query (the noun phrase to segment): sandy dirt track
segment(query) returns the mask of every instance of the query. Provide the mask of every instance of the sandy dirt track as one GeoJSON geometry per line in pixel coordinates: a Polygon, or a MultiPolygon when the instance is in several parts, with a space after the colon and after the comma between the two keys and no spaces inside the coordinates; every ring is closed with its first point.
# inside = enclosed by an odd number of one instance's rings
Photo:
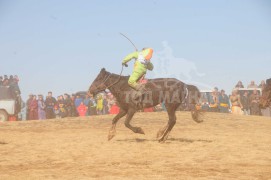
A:
{"type": "Polygon", "coordinates": [[[137,113],[131,123],[143,128],[146,135],[135,134],[125,127],[122,118],[117,127],[117,135],[111,141],[107,142],[107,136],[113,116],[109,115],[83,118],[70,118],[59,120],[13,122],[0,123],[0,179],[102,179],[227,179],[271,179],[271,119],[266,117],[246,116],[238,116],[227,114],[205,113],[204,122],[200,124],[195,123],[188,112],[177,112],[177,122],[166,143],[159,144],[155,137],[158,130],[164,126],[167,120],[167,114],[163,112],[156,113],[137,113]]]}

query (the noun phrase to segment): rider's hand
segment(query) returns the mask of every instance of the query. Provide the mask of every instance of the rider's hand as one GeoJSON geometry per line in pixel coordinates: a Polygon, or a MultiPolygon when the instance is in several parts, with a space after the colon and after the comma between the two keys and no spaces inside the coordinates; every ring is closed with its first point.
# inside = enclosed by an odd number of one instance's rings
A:
{"type": "Polygon", "coordinates": [[[128,67],[128,65],[126,63],[122,63],[122,66],[128,67]]]}

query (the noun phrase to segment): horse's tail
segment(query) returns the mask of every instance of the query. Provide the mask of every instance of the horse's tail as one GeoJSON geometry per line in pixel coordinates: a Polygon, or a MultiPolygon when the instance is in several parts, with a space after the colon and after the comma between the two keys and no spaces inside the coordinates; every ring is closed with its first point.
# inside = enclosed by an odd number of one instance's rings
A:
{"type": "Polygon", "coordinates": [[[188,108],[191,110],[191,114],[194,121],[198,123],[201,123],[202,121],[201,117],[202,113],[202,111],[201,111],[199,106],[198,106],[201,95],[200,91],[199,90],[196,86],[192,85],[186,85],[186,86],[188,93],[188,97],[187,95],[188,101],[188,103],[190,107],[188,108]]]}

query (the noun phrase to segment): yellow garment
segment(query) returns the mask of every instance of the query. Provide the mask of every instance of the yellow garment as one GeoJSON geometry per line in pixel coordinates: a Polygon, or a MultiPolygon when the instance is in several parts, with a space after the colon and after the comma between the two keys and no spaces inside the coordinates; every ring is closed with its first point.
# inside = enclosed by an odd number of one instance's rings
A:
{"type": "Polygon", "coordinates": [[[220,106],[227,108],[229,107],[228,104],[222,103],[220,103],[220,106]]]}
{"type": "Polygon", "coordinates": [[[97,102],[97,104],[96,109],[101,111],[102,109],[103,111],[103,100],[101,96],[99,96],[97,102]]]}

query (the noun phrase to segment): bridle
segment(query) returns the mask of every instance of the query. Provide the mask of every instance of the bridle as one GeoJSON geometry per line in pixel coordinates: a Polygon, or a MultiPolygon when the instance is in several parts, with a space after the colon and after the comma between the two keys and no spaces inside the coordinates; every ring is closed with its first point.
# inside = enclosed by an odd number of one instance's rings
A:
{"type": "Polygon", "coordinates": [[[105,84],[112,74],[113,73],[109,73],[109,75],[105,78],[104,79],[102,83],[95,87],[97,92],[97,90],[101,91],[98,89],[102,86],[105,86],[105,87],[101,89],[105,89],[104,90],[109,88],[118,83],[120,80],[123,70],[123,65],[121,71],[122,72],[120,72],[118,80],[111,84],[107,86],[106,87],[105,84]]]}

